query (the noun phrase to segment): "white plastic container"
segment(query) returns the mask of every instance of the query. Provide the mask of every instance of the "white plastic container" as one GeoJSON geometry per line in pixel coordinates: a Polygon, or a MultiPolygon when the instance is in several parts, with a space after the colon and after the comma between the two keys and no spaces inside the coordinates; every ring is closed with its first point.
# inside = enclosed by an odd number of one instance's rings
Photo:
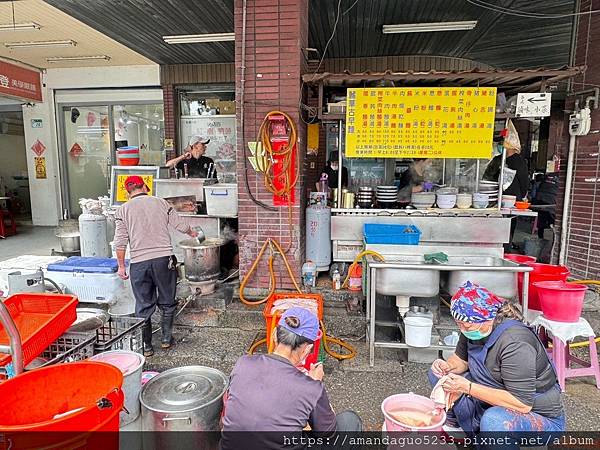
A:
{"type": "Polygon", "coordinates": [[[405,341],[407,345],[414,347],[429,347],[431,344],[431,334],[433,325],[433,321],[431,319],[424,317],[404,317],[405,331],[405,341]]]}
{"type": "MultiPolygon", "coordinates": [[[[455,331],[449,335],[444,338],[444,345],[454,346],[455,348],[458,343],[459,339],[459,334],[455,331]]],[[[442,351],[443,359],[447,361],[450,356],[452,356],[455,352],[455,350],[444,350],[442,351]]]]}
{"type": "Polygon", "coordinates": [[[123,384],[122,388],[125,398],[124,405],[129,414],[123,410],[120,414],[120,426],[126,425],[134,421],[139,417],[141,407],[139,398],[142,385],[142,375],[145,359],[143,355],[131,351],[121,350],[115,350],[98,354],[90,358],[90,360],[106,363],[117,367],[123,374],[123,384]]]}
{"type": "Polygon", "coordinates": [[[80,302],[111,304],[117,302],[119,291],[123,288],[124,282],[116,273],[97,273],[67,272],[49,271],[46,276],[55,282],[65,286],[65,293],[76,295],[80,302]]]}
{"type": "Polygon", "coordinates": [[[206,203],[207,213],[209,216],[222,217],[237,217],[238,213],[238,193],[237,184],[229,183],[220,183],[212,185],[204,185],[204,194],[206,203]]]}
{"type": "Polygon", "coordinates": [[[314,262],[310,261],[306,261],[303,265],[301,270],[302,272],[302,277],[304,286],[311,287],[315,287],[316,285],[317,270],[317,266],[314,262]]]}

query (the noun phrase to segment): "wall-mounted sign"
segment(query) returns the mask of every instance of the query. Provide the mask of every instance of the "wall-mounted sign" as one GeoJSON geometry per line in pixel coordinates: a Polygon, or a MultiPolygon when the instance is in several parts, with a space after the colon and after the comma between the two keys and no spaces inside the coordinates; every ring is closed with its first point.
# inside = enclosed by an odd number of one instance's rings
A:
{"type": "Polygon", "coordinates": [[[517,117],[547,117],[551,115],[551,93],[519,93],[517,97],[516,114],[517,117]]]}
{"type": "Polygon", "coordinates": [[[36,179],[46,179],[47,177],[46,165],[46,161],[45,157],[36,157],[34,158],[35,162],[35,175],[36,179]]]}
{"type": "Polygon", "coordinates": [[[4,94],[12,97],[16,97],[21,99],[28,100],[42,101],[41,80],[41,75],[39,71],[36,71],[2,61],[0,61],[0,94],[4,94]]]}
{"type": "Polygon", "coordinates": [[[41,119],[31,119],[31,127],[34,128],[43,128],[43,120],[41,119]]]}
{"type": "Polygon", "coordinates": [[[497,88],[361,88],[348,90],[346,114],[346,156],[368,158],[491,158],[492,149],[497,88]]]}
{"type": "Polygon", "coordinates": [[[124,183],[128,176],[135,175],[140,176],[148,187],[151,195],[152,195],[155,190],[155,181],[159,176],[159,167],[153,166],[112,166],[111,171],[111,182],[110,197],[112,206],[118,206],[128,201],[128,197],[124,183]]]}

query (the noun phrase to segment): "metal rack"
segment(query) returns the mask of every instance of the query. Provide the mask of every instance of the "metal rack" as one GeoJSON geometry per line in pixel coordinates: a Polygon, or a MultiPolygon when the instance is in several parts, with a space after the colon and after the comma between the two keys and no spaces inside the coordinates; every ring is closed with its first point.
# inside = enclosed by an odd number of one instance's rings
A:
{"type": "MultiPolygon", "coordinates": [[[[465,270],[465,266],[461,265],[443,264],[419,264],[384,262],[380,262],[375,260],[370,256],[366,258],[367,284],[366,288],[367,296],[366,315],[367,319],[366,334],[369,347],[369,363],[371,367],[374,366],[375,354],[375,347],[405,349],[411,347],[402,342],[380,341],[375,341],[375,328],[378,324],[376,317],[376,302],[377,294],[376,290],[378,269],[438,270],[441,271],[460,271],[465,270]]],[[[469,265],[467,270],[472,271],[508,272],[523,273],[522,303],[523,315],[527,318],[528,304],[529,272],[533,270],[531,266],[514,264],[503,267],[491,266],[481,266],[469,265]]],[[[453,350],[453,347],[442,345],[432,345],[426,349],[441,350],[453,350]]]]}

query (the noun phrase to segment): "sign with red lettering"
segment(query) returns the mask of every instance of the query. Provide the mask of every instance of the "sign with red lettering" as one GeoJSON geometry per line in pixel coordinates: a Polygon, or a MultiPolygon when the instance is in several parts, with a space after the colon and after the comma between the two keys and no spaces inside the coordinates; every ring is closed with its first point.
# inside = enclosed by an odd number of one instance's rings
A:
{"type": "Polygon", "coordinates": [[[40,72],[4,62],[0,60],[0,94],[27,100],[42,101],[41,76],[40,72]]]}

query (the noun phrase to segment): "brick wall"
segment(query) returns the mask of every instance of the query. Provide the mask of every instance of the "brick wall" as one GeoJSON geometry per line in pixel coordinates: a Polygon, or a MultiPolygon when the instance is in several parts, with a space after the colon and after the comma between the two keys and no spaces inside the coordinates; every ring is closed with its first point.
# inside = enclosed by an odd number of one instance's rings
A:
{"type": "MultiPolygon", "coordinates": [[[[244,106],[240,104],[241,90],[242,0],[235,0],[234,17],[236,40],[236,91],[238,126],[237,132],[238,142],[239,228],[240,262],[240,275],[244,277],[268,236],[279,241],[285,249],[290,247],[287,256],[295,276],[299,277],[304,257],[304,222],[306,173],[304,169],[306,162],[306,127],[300,118],[299,105],[301,98],[301,74],[307,69],[300,49],[306,46],[308,38],[308,0],[247,0],[245,96],[244,106]],[[299,135],[299,164],[301,175],[296,188],[296,201],[292,209],[291,229],[287,207],[282,207],[275,211],[264,209],[253,202],[248,192],[245,179],[247,174],[250,190],[257,199],[269,205],[273,204],[272,195],[265,190],[262,174],[256,174],[250,165],[245,165],[243,151],[248,141],[255,141],[259,127],[266,114],[273,110],[283,111],[292,117],[297,126],[299,135]],[[243,130],[241,123],[242,107],[244,114],[244,125],[243,130]]],[[[266,264],[269,250],[265,256],[248,286],[255,289],[265,289],[269,287],[269,276],[266,264]]],[[[284,267],[278,260],[275,267],[278,284],[277,289],[291,289],[293,285],[284,267]]]]}
{"type": "Polygon", "coordinates": [[[163,85],[163,93],[165,129],[165,139],[174,139],[174,144],[173,151],[168,151],[166,155],[166,161],[176,156],[177,138],[176,117],[178,116],[177,99],[176,91],[173,85],[163,85]]]}
{"type": "MultiPolygon", "coordinates": [[[[599,133],[592,133],[586,136],[578,137],[575,153],[571,206],[569,217],[567,265],[576,277],[600,279],[600,178],[599,133]]],[[[600,85],[600,61],[597,56],[600,52],[600,15],[581,15],[579,20],[575,59],[575,64],[588,66],[585,74],[575,80],[574,91],[582,91],[600,85]]],[[[568,116],[564,118],[565,127],[556,127],[555,144],[562,153],[562,186],[565,180],[569,137],[566,127],[568,116]]],[[[600,9],[600,0],[582,0],[580,7],[581,12],[600,9]]],[[[592,131],[600,129],[600,110],[592,110],[592,131]]],[[[559,230],[563,199],[561,198],[557,204],[558,213],[557,221],[559,230]]],[[[572,97],[567,103],[567,110],[572,108],[574,99],[572,97]]]]}

